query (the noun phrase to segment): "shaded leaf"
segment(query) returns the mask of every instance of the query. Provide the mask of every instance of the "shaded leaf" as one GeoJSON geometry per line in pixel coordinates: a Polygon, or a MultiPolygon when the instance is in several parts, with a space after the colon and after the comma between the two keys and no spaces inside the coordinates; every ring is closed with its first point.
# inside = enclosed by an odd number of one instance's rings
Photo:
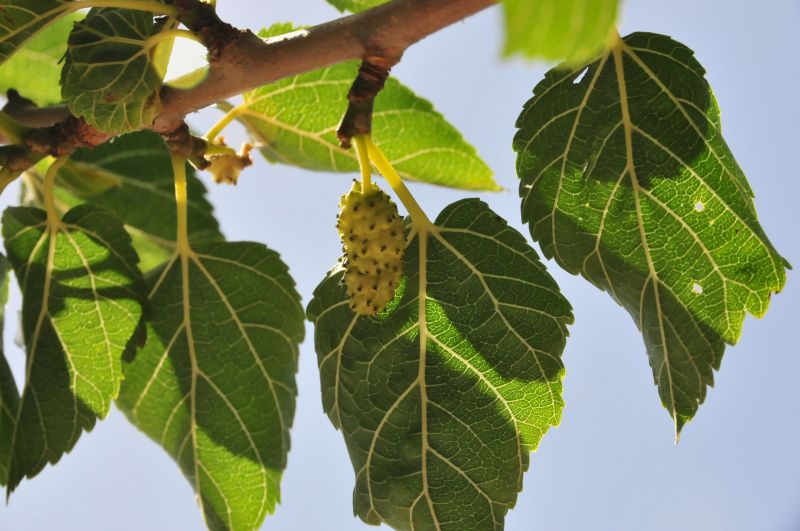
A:
{"type": "MultiPolygon", "coordinates": [[[[239,118],[248,128],[267,159],[318,171],[355,172],[358,168],[355,151],[340,149],[336,130],[347,105],[347,93],[358,72],[358,62],[348,62],[285,79],[245,94],[245,107],[239,118]]],[[[373,120],[373,137],[402,176],[410,179],[452,187],[480,190],[495,190],[499,187],[492,178],[492,172],[455,128],[433,109],[432,105],[390,77],[376,99],[373,120]]],[[[263,30],[261,36],[273,36],[273,30],[263,30]]],[[[289,31],[287,25],[280,25],[281,31],[289,31]]]]}
{"type": "MultiPolygon", "coordinates": [[[[58,182],[75,197],[59,196],[68,203],[81,199],[112,211],[123,220],[134,239],[134,244],[142,258],[142,269],[147,270],[163,261],[174,251],[177,225],[173,178],[169,152],[158,134],[146,130],[126,135],[92,149],[77,151],[61,169],[58,182]]],[[[211,203],[206,200],[206,188],[196,176],[194,169],[187,164],[189,218],[188,223],[189,239],[193,242],[223,240],[211,203]]]]}
{"type": "Polygon", "coordinates": [[[565,61],[570,64],[578,64],[592,59],[603,51],[615,36],[615,24],[619,7],[619,0],[503,0],[503,4],[506,37],[505,50],[506,55],[518,53],[526,57],[565,61]]]}
{"type": "Polygon", "coordinates": [[[110,8],[91,10],[83,21],[77,23],[69,38],[69,42],[61,79],[63,97],[73,114],[83,118],[96,129],[115,134],[137,130],[152,123],[160,110],[159,89],[162,83],[161,73],[153,61],[152,54],[159,39],[150,39],[159,32],[159,26],[154,23],[153,15],[149,12],[110,8]]]}
{"type": "Polygon", "coordinates": [[[8,274],[10,270],[10,265],[5,257],[0,254],[0,485],[6,485],[8,478],[8,465],[14,426],[17,414],[19,402],[19,393],[2,347],[2,335],[5,313],[5,307],[8,297],[8,274]]]}
{"type": "Polygon", "coordinates": [[[75,22],[84,16],[76,13],[59,19],[33,38],[17,51],[13,57],[0,67],[0,92],[4,93],[10,88],[14,88],[21,94],[41,106],[54,104],[61,102],[61,91],[59,83],[62,66],[61,60],[66,52],[68,36],[75,22]]]}
{"type": "Polygon", "coordinates": [[[56,20],[69,12],[69,2],[57,0],[0,0],[0,49],[0,65],[5,62],[24,45],[27,40],[56,20]]]}
{"type": "Polygon", "coordinates": [[[551,425],[559,423],[563,402],[561,394],[563,367],[560,358],[572,318],[571,307],[524,238],[479,200],[469,199],[447,206],[437,219],[435,227],[412,229],[406,260],[407,277],[387,309],[375,318],[360,318],[350,310],[341,270],[334,270],[316,290],[307,312],[315,327],[315,339],[321,375],[324,408],[334,425],[342,430],[356,474],[355,512],[371,525],[384,522],[398,530],[430,530],[503,529],[504,515],[514,505],[531,452],[551,425]]]}
{"type": "Polygon", "coordinates": [[[761,317],[766,311],[771,293],[780,291],[785,281],[784,263],[758,224],[749,184],[721,135],[719,111],[701,65],[694,58],[691,50],[666,36],[636,32],[617,42],[614,48],[586,68],[572,71],[550,70],[520,115],[515,143],[523,217],[545,253],[574,275],[579,273],[605,291],[629,311],[642,332],[661,400],[674,419],[677,431],[694,416],[720,364],[725,343],[734,344],[738,340],[746,311],[761,317]]]}
{"type": "Polygon", "coordinates": [[[142,283],[137,266],[137,257],[120,222],[111,215],[87,204],[68,211],[58,224],[48,222],[44,210],[24,207],[8,208],[3,215],[3,238],[23,294],[22,325],[27,353],[26,379],[12,441],[8,486],[12,491],[25,476],[32,477],[48,463],[56,463],[63,453],[72,448],[83,430],[91,430],[97,417],[104,417],[118,393],[121,379],[121,356],[138,325],[142,312],[142,283]]]}
{"type": "Polygon", "coordinates": [[[289,448],[289,432],[295,408],[298,345],[304,336],[303,313],[292,280],[279,256],[258,243],[220,243],[198,245],[186,258],[177,255],[150,279],[152,316],[148,324],[147,343],[125,367],[125,379],[118,404],[134,424],[160,444],[176,460],[197,493],[207,525],[212,529],[248,530],[257,528],[279,500],[279,484],[289,448]]]}

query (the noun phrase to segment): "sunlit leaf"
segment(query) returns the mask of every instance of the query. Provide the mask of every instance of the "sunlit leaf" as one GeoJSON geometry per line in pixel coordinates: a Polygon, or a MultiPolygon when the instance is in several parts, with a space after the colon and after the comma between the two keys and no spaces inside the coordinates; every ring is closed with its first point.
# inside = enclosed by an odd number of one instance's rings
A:
{"type": "Polygon", "coordinates": [[[506,37],[505,50],[506,55],[518,53],[526,57],[565,61],[570,64],[576,64],[590,60],[602,52],[615,36],[615,25],[620,0],[503,0],[503,5],[506,37]]]}
{"type": "Polygon", "coordinates": [[[147,328],[147,343],[125,366],[123,388],[118,404],[132,422],[162,446],[175,459],[197,493],[206,523],[211,529],[242,530],[257,529],[268,512],[272,512],[279,499],[279,484],[289,448],[289,431],[294,416],[298,346],[304,335],[303,314],[294,284],[279,256],[260,244],[223,242],[196,246],[188,257],[176,257],[150,277],[151,316],[147,328]]]}
{"type": "Polygon", "coordinates": [[[3,215],[2,228],[6,247],[23,295],[22,325],[27,354],[27,372],[12,440],[8,482],[9,491],[13,490],[25,476],[32,477],[48,463],[55,463],[72,448],[83,431],[92,429],[97,417],[104,418],[118,393],[121,379],[121,356],[138,325],[142,314],[143,286],[137,266],[137,257],[119,220],[107,213],[89,205],[82,205],[70,210],[59,222],[48,222],[45,212],[36,208],[18,207],[7,209],[3,215]]]}
{"type": "Polygon", "coordinates": [[[713,370],[719,368],[725,345],[738,341],[746,311],[760,317],[765,314],[771,294],[783,289],[786,264],[770,243],[757,220],[750,187],[722,137],[718,107],[700,65],[689,48],[665,36],[635,32],[587,67],[569,71],[555,69],[548,73],[519,117],[515,142],[523,217],[546,255],[574,274],[580,274],[608,293],[631,314],[642,332],[661,400],[674,419],[677,432],[695,414],[713,380],[713,370]]]}
{"type": "Polygon", "coordinates": [[[413,228],[405,261],[407,277],[387,309],[375,318],[359,317],[350,310],[341,270],[334,270],[317,289],[307,313],[315,325],[315,339],[321,375],[324,408],[334,425],[342,430],[356,475],[354,501],[356,514],[371,525],[383,522],[399,530],[459,531],[477,529],[502,529],[506,512],[514,505],[530,455],[546,431],[560,420],[563,403],[561,395],[563,366],[560,358],[572,318],[571,308],[525,239],[480,201],[469,198],[446,207],[432,228],[413,228]]]}

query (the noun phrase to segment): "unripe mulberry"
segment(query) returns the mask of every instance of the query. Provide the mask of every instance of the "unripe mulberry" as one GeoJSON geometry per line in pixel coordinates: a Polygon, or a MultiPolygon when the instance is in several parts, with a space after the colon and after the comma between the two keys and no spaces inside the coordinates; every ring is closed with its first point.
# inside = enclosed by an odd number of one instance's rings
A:
{"type": "Polygon", "coordinates": [[[344,278],[353,311],[361,315],[376,315],[392,298],[403,274],[403,257],[405,250],[404,224],[395,205],[386,193],[373,184],[367,192],[363,194],[361,181],[354,181],[353,188],[340,199],[340,212],[337,226],[343,243],[345,273],[344,278]]]}

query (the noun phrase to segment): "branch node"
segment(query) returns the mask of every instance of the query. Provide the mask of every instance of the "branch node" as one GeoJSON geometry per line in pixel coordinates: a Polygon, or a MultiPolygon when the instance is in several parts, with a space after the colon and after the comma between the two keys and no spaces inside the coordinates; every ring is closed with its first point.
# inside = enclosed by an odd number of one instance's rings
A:
{"type": "Polygon", "coordinates": [[[178,127],[169,132],[161,134],[170,152],[181,157],[189,160],[195,168],[202,169],[208,167],[209,163],[205,156],[208,145],[204,139],[192,135],[187,124],[183,121],[178,127]]]}
{"type": "Polygon", "coordinates": [[[359,134],[371,134],[374,100],[379,91],[382,90],[390,72],[391,64],[387,61],[377,57],[370,57],[363,60],[356,78],[348,94],[348,106],[337,131],[337,136],[342,147],[346,149],[350,148],[352,137],[359,134]]]}

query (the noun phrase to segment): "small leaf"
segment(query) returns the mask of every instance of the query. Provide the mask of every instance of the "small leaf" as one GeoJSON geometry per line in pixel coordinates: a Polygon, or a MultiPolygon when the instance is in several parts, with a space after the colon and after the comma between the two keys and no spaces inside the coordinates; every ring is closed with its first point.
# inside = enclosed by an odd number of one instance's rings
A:
{"type": "Polygon", "coordinates": [[[620,0],[503,0],[506,35],[505,54],[509,55],[517,53],[530,58],[541,58],[549,60],[563,60],[570,64],[579,64],[592,59],[603,51],[615,36],[615,25],[620,0]]]}
{"type": "Polygon", "coordinates": [[[26,41],[60,17],[68,13],[70,2],[58,0],[0,0],[0,59],[0,64],[4,63],[23,46],[26,41]]]}
{"type": "Polygon", "coordinates": [[[142,312],[142,282],[136,266],[137,258],[127,234],[115,217],[88,205],[83,205],[70,210],[58,224],[47,222],[45,211],[26,207],[8,208],[3,215],[3,238],[23,294],[22,325],[27,352],[27,373],[12,441],[8,483],[11,492],[24,476],[32,477],[48,463],[54,463],[73,447],[83,430],[91,430],[97,417],[104,418],[118,393],[121,379],[121,356],[138,325],[142,312]]]}
{"type": "Polygon", "coordinates": [[[407,277],[387,309],[375,318],[362,318],[351,312],[340,269],[332,272],[317,289],[307,313],[315,325],[315,339],[321,375],[324,408],[335,427],[341,429],[356,473],[355,512],[366,522],[406,530],[462,531],[469,529],[503,529],[504,515],[514,505],[531,452],[551,425],[559,424],[563,404],[561,391],[564,369],[560,358],[572,318],[571,307],[524,238],[482,202],[471,198],[450,205],[440,214],[435,227],[412,229],[405,265],[407,277]]]}
{"type": "Polygon", "coordinates": [[[41,106],[55,104],[61,102],[61,91],[59,83],[62,67],[62,59],[67,49],[67,39],[75,21],[82,19],[84,15],[77,13],[59,19],[33,38],[17,51],[13,57],[0,67],[0,92],[4,93],[10,88],[16,89],[20,94],[41,106]]]}
{"type": "Polygon", "coordinates": [[[769,241],[758,223],[749,185],[721,135],[719,109],[700,65],[689,48],[665,36],[636,32],[619,41],[606,54],[586,67],[571,71],[551,70],[537,87],[518,120],[515,140],[523,217],[545,254],[573,274],[581,274],[627,309],[642,332],[662,402],[674,419],[677,431],[694,416],[721,361],[725,343],[736,343],[746,311],[760,317],[766,312],[771,293],[780,291],[785,283],[785,263],[769,241]]]}
{"type": "MultiPolygon", "coordinates": [[[[174,249],[177,223],[172,170],[169,152],[158,134],[145,131],[126,135],[92,149],[77,151],[62,168],[58,181],[74,198],[69,198],[60,193],[59,198],[70,204],[81,199],[112,211],[124,221],[143,260],[142,267],[145,271],[165,260],[174,249]]],[[[187,164],[189,221],[188,225],[189,237],[191,242],[216,241],[223,239],[211,205],[206,198],[206,188],[187,164]]]]}
{"type": "Polygon", "coordinates": [[[0,254],[0,485],[6,485],[8,480],[8,466],[14,427],[19,403],[19,395],[17,387],[2,348],[2,332],[5,314],[5,307],[8,297],[8,274],[10,270],[10,265],[5,257],[0,254]]]}
{"type": "MultiPolygon", "coordinates": [[[[245,94],[245,105],[239,118],[248,128],[267,159],[319,171],[354,172],[359,168],[354,150],[345,150],[339,147],[336,130],[347,105],[347,94],[358,72],[358,63],[348,62],[282,80],[245,94]]],[[[433,109],[432,105],[390,77],[376,99],[373,120],[373,137],[403,177],[434,184],[474,190],[497,190],[498,186],[492,178],[492,172],[455,128],[433,109]]],[[[261,31],[262,37],[273,36],[274,32],[270,29],[261,31]]],[[[285,24],[279,27],[284,31],[289,30],[285,24]]]]}
{"type": "Polygon", "coordinates": [[[73,114],[84,118],[86,122],[101,131],[117,134],[137,130],[152,123],[160,110],[159,89],[162,83],[162,77],[152,59],[153,51],[159,40],[150,38],[158,33],[160,26],[155,24],[151,12],[109,8],[91,10],[84,20],[76,24],[70,36],[61,82],[63,97],[73,114]]]}
{"type": "Polygon", "coordinates": [[[279,500],[279,484],[289,448],[289,430],[294,416],[298,346],[304,335],[303,314],[293,282],[279,256],[258,243],[217,243],[198,245],[186,258],[176,256],[151,278],[151,314],[145,347],[125,364],[125,380],[118,404],[134,424],[165,448],[178,463],[198,495],[207,525],[212,529],[245,530],[256,529],[279,500]]]}
{"type": "Polygon", "coordinates": [[[329,4],[330,4],[336,8],[341,12],[348,11],[355,13],[386,3],[389,0],[327,0],[329,4]]]}

